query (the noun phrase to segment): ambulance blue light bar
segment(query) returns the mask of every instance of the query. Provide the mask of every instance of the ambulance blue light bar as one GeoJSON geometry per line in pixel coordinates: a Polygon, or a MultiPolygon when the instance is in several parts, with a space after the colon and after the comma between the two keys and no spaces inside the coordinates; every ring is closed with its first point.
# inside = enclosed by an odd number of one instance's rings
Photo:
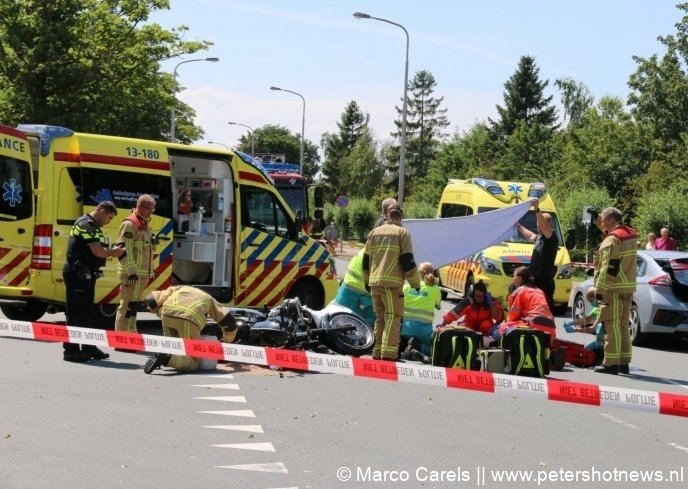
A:
{"type": "Polygon", "coordinates": [[[532,183],[531,182],[528,193],[528,197],[535,198],[541,198],[546,192],[546,188],[545,184],[540,182],[532,183]]]}
{"type": "Polygon", "coordinates": [[[482,178],[473,178],[468,180],[469,182],[477,185],[485,190],[489,193],[495,196],[501,195],[505,195],[504,190],[494,181],[482,178]]]}
{"type": "Polygon", "coordinates": [[[69,129],[57,126],[33,124],[22,124],[16,127],[17,129],[25,133],[39,136],[40,144],[40,152],[41,156],[45,156],[49,153],[51,144],[54,139],[62,137],[71,137],[75,132],[69,129]]]}

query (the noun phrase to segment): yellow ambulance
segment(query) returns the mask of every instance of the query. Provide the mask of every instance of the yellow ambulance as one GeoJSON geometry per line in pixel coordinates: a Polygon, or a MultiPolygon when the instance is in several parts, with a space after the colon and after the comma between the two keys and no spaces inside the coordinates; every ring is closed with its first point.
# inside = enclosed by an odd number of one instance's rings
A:
{"type": "MultiPolygon", "coordinates": [[[[559,247],[556,258],[555,286],[554,301],[556,314],[565,314],[572,283],[572,268],[554,203],[544,184],[502,181],[497,181],[481,178],[450,179],[443,192],[438,206],[437,217],[458,217],[482,213],[519,203],[534,198],[539,198],[539,208],[552,216],[554,232],[559,242],[559,247]]],[[[440,285],[445,293],[449,291],[466,295],[472,285],[480,279],[488,285],[491,294],[502,302],[505,307],[508,286],[513,280],[513,273],[516,268],[529,264],[534,245],[514,230],[513,235],[507,240],[483,250],[466,259],[454,262],[439,269],[440,285]]],[[[537,234],[536,215],[531,209],[521,220],[521,224],[537,234]]]]}
{"type": "MultiPolygon", "coordinates": [[[[139,195],[149,193],[157,200],[151,226],[159,239],[154,258],[155,276],[148,284],[149,291],[163,289],[174,284],[187,284],[201,288],[223,303],[249,307],[275,306],[286,297],[298,297],[312,308],[321,308],[334,298],[338,285],[334,260],[318,242],[300,233],[301,223],[276,190],[270,177],[259,164],[226,149],[80,133],[61,127],[42,125],[22,125],[17,128],[0,127],[0,309],[10,319],[32,321],[64,307],[65,293],[62,271],[70,229],[77,218],[91,211],[103,200],[113,201],[119,210],[118,215],[104,230],[113,243],[122,219],[129,215],[139,195]]],[[[96,300],[101,317],[112,317],[119,300],[119,286],[116,260],[108,260],[103,278],[96,281],[96,300]]]]}

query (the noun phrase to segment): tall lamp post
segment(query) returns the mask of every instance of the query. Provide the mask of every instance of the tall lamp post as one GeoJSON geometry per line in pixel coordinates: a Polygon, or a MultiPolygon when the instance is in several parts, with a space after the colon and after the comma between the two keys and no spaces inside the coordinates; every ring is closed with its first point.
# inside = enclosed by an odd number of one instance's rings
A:
{"type": "Polygon", "coordinates": [[[175,141],[176,117],[176,83],[177,71],[180,66],[186,63],[203,61],[214,62],[218,62],[220,58],[216,57],[210,57],[206,58],[200,58],[187,60],[179,62],[175,67],[173,73],[173,88],[172,90],[173,100],[171,112],[170,135],[170,141],[173,142],[175,141]]]}
{"type": "Polygon", "coordinates": [[[405,27],[395,22],[385,19],[371,16],[368,14],[357,12],[352,15],[358,19],[371,19],[376,20],[397,26],[403,30],[406,36],[406,49],[405,68],[404,83],[402,117],[399,168],[399,172],[398,195],[397,199],[399,204],[402,205],[404,199],[405,177],[406,144],[407,140],[407,112],[408,98],[407,94],[408,88],[408,70],[409,48],[409,34],[405,27]]]}
{"type": "Polygon", "coordinates": [[[302,99],[303,104],[302,119],[302,125],[300,145],[300,155],[299,170],[299,174],[303,174],[304,158],[304,142],[305,136],[304,132],[305,128],[305,107],[306,105],[304,97],[300,94],[296,92],[289,90],[273,86],[271,86],[269,90],[278,91],[282,91],[286,92],[291,93],[298,96],[302,99]]]}
{"type": "Polygon", "coordinates": [[[227,150],[229,150],[229,146],[223,143],[211,141],[208,141],[208,144],[212,144],[221,146],[225,148],[227,150]]]}
{"type": "Polygon", "coordinates": [[[229,125],[233,125],[245,127],[249,129],[250,130],[251,142],[251,155],[252,157],[255,153],[255,147],[254,130],[253,128],[247,125],[239,123],[233,122],[228,122],[229,125]]]}

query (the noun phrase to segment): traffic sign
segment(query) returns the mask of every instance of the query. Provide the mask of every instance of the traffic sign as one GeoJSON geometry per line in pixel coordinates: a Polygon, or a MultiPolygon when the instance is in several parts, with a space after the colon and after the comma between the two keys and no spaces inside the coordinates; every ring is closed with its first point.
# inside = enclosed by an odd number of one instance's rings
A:
{"type": "Polygon", "coordinates": [[[341,195],[336,198],[336,205],[341,208],[345,208],[349,206],[349,201],[348,197],[344,195],[341,195]]]}

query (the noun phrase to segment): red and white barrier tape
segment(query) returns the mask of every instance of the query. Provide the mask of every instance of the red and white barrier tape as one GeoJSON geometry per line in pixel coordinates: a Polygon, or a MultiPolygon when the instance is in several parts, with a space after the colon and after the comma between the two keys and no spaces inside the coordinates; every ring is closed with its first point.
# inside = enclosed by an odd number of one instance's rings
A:
{"type": "Polygon", "coordinates": [[[688,417],[688,396],[674,393],[647,391],[549,379],[538,379],[490,373],[333,355],[320,354],[312,352],[229,344],[218,341],[195,340],[134,333],[128,333],[58,325],[49,323],[16,321],[0,319],[0,336],[14,337],[52,342],[68,342],[157,353],[184,355],[202,358],[271,366],[304,371],[321,372],[385,380],[433,385],[443,387],[502,394],[526,394],[545,400],[637,410],[658,414],[688,417]]]}

